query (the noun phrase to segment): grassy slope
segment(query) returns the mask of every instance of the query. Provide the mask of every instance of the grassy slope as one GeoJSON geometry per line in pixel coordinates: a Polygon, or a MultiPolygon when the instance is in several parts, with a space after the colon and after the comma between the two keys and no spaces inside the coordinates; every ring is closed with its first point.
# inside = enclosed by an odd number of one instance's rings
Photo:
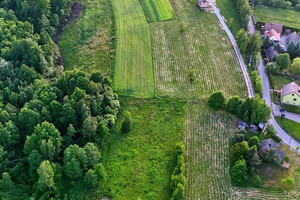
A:
{"type": "Polygon", "coordinates": [[[172,0],[171,2],[176,12],[178,17],[185,25],[185,33],[180,32],[180,21],[175,20],[150,24],[151,35],[153,51],[153,60],[155,76],[155,93],[160,96],[170,96],[176,98],[194,99],[199,97],[204,98],[208,97],[213,91],[222,90],[227,97],[236,94],[246,98],[247,92],[246,85],[243,78],[242,72],[232,46],[225,32],[219,27],[217,17],[213,14],[207,12],[201,11],[195,3],[190,3],[184,0],[172,0]],[[187,72],[191,69],[195,69],[195,82],[191,84],[187,76],[187,72]]]}
{"type": "Polygon", "coordinates": [[[299,12],[292,10],[277,8],[268,7],[262,6],[256,6],[255,10],[254,11],[255,16],[258,22],[274,22],[283,24],[285,26],[293,28],[300,29],[300,12],[299,12]]]}
{"type": "Polygon", "coordinates": [[[225,18],[228,22],[230,19],[231,18],[233,18],[233,22],[231,26],[232,27],[229,27],[233,35],[236,35],[238,32],[242,27],[240,18],[236,10],[235,5],[233,0],[216,0],[218,8],[219,8],[221,13],[225,18]]]}
{"type": "Polygon", "coordinates": [[[84,7],[79,18],[70,24],[63,34],[59,43],[60,44],[64,60],[64,66],[66,70],[72,70],[74,67],[87,72],[97,69],[109,75],[111,74],[111,57],[112,43],[111,39],[112,25],[112,11],[108,0],[96,0],[92,1],[86,0],[80,0],[84,5],[84,7]]]}
{"type": "Polygon", "coordinates": [[[104,194],[110,193],[114,199],[130,200],[139,198],[150,200],[166,200],[170,199],[170,192],[169,183],[171,174],[174,167],[174,156],[175,144],[179,141],[183,141],[184,135],[184,108],[185,102],[169,100],[149,100],[127,99],[121,98],[123,112],[128,111],[132,114],[133,122],[133,127],[131,132],[127,134],[120,132],[121,124],[119,120],[114,131],[110,136],[104,147],[102,152],[104,157],[103,162],[107,171],[108,177],[106,182],[102,184],[106,187],[99,189],[98,199],[104,194]]]}
{"type": "Polygon", "coordinates": [[[154,22],[155,21],[161,21],[165,20],[174,19],[175,18],[175,14],[169,0],[140,0],[150,21],[154,22]]]}
{"type": "Polygon", "coordinates": [[[114,12],[117,35],[117,42],[116,61],[114,79],[114,89],[121,94],[130,95],[138,97],[152,97],[154,93],[154,87],[153,72],[151,50],[149,26],[148,26],[144,12],[139,0],[111,0],[114,12]]]}
{"type": "Polygon", "coordinates": [[[290,133],[293,137],[294,138],[298,141],[300,141],[300,124],[291,120],[284,118],[282,118],[276,117],[276,120],[283,129],[287,131],[287,133],[290,133]]]}

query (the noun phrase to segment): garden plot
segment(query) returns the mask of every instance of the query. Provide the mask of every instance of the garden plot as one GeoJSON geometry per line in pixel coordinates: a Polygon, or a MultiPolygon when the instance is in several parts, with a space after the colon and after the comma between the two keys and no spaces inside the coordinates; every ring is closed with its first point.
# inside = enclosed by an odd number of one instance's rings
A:
{"type": "Polygon", "coordinates": [[[247,94],[247,88],[234,50],[225,32],[221,28],[215,15],[207,12],[200,11],[198,7],[190,3],[183,0],[170,1],[178,14],[179,20],[175,20],[150,24],[153,54],[153,61],[155,77],[155,93],[159,96],[170,96],[176,98],[192,99],[195,98],[207,98],[213,91],[222,90],[227,97],[236,94],[246,98],[247,94]],[[189,70],[195,71],[195,80],[192,84],[189,80],[187,75],[189,70]]]}
{"type": "Polygon", "coordinates": [[[116,61],[114,75],[114,89],[120,94],[121,94],[139,97],[152,97],[154,93],[154,83],[152,62],[149,26],[148,26],[144,12],[139,0],[112,0],[112,4],[114,12],[115,18],[117,42],[116,57],[116,61]]]}
{"type": "Polygon", "coordinates": [[[141,0],[141,2],[150,21],[160,21],[173,19],[175,18],[175,14],[169,0],[141,0]]]}

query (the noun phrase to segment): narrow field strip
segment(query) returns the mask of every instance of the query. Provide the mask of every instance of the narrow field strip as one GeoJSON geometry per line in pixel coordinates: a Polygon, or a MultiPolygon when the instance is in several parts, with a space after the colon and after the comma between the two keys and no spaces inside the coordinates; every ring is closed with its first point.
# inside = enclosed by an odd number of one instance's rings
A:
{"type": "Polygon", "coordinates": [[[150,38],[149,26],[148,25],[141,5],[138,0],[111,0],[115,17],[117,41],[116,58],[114,81],[114,88],[118,93],[131,96],[142,97],[152,97],[154,93],[154,83],[152,62],[150,38]]]}
{"type": "Polygon", "coordinates": [[[170,1],[178,14],[179,20],[175,20],[150,24],[151,37],[153,53],[153,62],[155,78],[155,91],[157,96],[169,96],[175,98],[193,99],[198,98],[207,98],[213,91],[222,90],[226,96],[238,95],[242,97],[247,97],[247,88],[236,56],[232,46],[226,34],[219,25],[216,16],[208,12],[201,11],[195,5],[183,0],[170,1]],[[188,78],[188,71],[192,69],[195,73],[195,80],[192,84],[188,78]],[[184,31],[181,31],[183,23],[184,31]]]}
{"type": "Polygon", "coordinates": [[[147,16],[151,22],[158,21],[162,21],[166,20],[175,19],[176,17],[172,7],[169,1],[170,0],[140,0],[144,8],[147,15],[147,16]]]}

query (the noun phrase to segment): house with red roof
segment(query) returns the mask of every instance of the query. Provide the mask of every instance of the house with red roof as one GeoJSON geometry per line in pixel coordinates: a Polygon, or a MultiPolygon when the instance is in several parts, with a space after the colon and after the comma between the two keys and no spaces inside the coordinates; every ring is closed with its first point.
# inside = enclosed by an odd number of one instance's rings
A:
{"type": "Polygon", "coordinates": [[[270,39],[274,41],[278,42],[280,41],[280,37],[282,32],[282,28],[283,28],[282,24],[273,23],[273,22],[271,23],[265,23],[264,30],[264,32],[265,36],[269,36],[270,39]]]}

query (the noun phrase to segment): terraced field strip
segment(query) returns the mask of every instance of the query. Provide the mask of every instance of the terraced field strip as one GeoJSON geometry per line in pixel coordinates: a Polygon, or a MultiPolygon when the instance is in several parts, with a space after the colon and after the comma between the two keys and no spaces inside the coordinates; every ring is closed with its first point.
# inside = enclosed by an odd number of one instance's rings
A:
{"type": "Polygon", "coordinates": [[[115,17],[115,20],[117,32],[117,42],[116,59],[114,79],[114,89],[121,94],[139,97],[152,97],[154,93],[154,84],[151,49],[149,27],[142,7],[138,0],[111,0],[115,17]]]}
{"type": "Polygon", "coordinates": [[[155,93],[159,96],[170,96],[176,98],[190,99],[201,98],[207,98],[213,91],[222,90],[226,96],[237,95],[243,97],[247,97],[247,90],[243,75],[233,48],[227,35],[221,28],[216,16],[208,12],[202,12],[196,5],[185,0],[171,0],[172,5],[178,15],[179,20],[174,20],[150,24],[153,53],[153,60],[155,79],[155,93]],[[189,70],[195,70],[195,81],[191,84],[187,76],[189,70]],[[184,23],[184,32],[180,31],[184,23]]]}
{"type": "Polygon", "coordinates": [[[151,22],[158,21],[168,20],[173,19],[176,17],[173,9],[169,1],[170,0],[140,0],[144,8],[147,15],[147,16],[151,22]]]}
{"type": "Polygon", "coordinates": [[[262,199],[267,200],[285,200],[283,199],[299,200],[300,198],[299,194],[298,192],[294,190],[290,192],[274,191],[266,190],[262,189],[250,188],[237,188],[235,187],[231,189],[233,194],[232,199],[243,199],[260,200],[262,199]]]}
{"type": "Polygon", "coordinates": [[[187,164],[186,168],[187,174],[187,186],[185,199],[189,200],[202,199],[231,199],[231,194],[229,170],[229,144],[228,140],[229,136],[229,123],[230,121],[226,115],[220,114],[207,110],[204,105],[192,104],[187,105],[186,117],[186,121],[185,125],[186,129],[185,142],[187,150],[186,151],[186,160],[187,164]]]}

